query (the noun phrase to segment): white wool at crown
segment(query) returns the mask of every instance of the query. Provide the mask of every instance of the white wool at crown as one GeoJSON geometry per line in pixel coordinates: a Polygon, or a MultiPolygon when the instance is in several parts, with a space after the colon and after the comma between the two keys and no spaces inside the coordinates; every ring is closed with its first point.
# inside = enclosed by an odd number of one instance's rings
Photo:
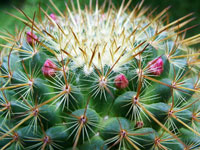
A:
{"type": "MultiPolygon", "coordinates": [[[[143,42],[149,43],[156,47],[164,48],[163,44],[156,41],[161,40],[168,36],[174,33],[173,31],[167,33],[165,32],[160,33],[155,39],[152,38],[156,31],[152,28],[155,28],[157,24],[153,22],[149,19],[144,16],[136,17],[133,21],[133,13],[121,12],[117,12],[113,10],[110,12],[101,13],[100,14],[101,10],[92,13],[82,10],[81,15],[70,12],[67,16],[67,18],[57,17],[59,23],[59,27],[52,18],[51,21],[55,23],[53,28],[51,24],[46,26],[47,31],[50,30],[52,35],[57,38],[59,42],[54,41],[52,38],[45,38],[41,40],[45,40],[47,46],[48,46],[56,52],[60,52],[60,49],[64,49],[73,56],[73,62],[76,67],[84,66],[85,74],[90,74],[94,68],[90,65],[89,67],[89,61],[95,51],[94,57],[92,63],[99,69],[103,66],[107,65],[112,66],[116,62],[119,57],[123,55],[113,69],[113,71],[118,71],[122,70],[121,66],[127,63],[130,56],[136,54],[142,50],[146,45],[146,43],[136,49],[139,44],[143,42]],[[150,23],[151,30],[147,30],[143,31],[145,26],[150,23]],[[99,57],[98,53],[101,54],[101,63],[99,63],[99,57]],[[133,35],[134,30],[136,30],[135,34],[133,35]],[[60,26],[61,27],[63,31],[60,30],[60,26]]],[[[58,57],[61,61],[61,57],[60,53],[56,53],[58,57]]],[[[161,24],[159,27],[160,28],[164,27],[161,24]]],[[[62,57],[68,57],[66,54],[62,57]]]]}

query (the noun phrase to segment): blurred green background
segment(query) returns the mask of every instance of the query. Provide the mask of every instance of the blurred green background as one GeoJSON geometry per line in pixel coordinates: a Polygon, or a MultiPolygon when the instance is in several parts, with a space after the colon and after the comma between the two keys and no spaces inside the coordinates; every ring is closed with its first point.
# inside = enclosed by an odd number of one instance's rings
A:
{"type": "MultiPolygon", "coordinates": [[[[0,0],[0,31],[8,30],[9,32],[14,33],[15,24],[18,27],[22,28],[23,24],[18,20],[4,13],[6,11],[13,14],[18,15],[20,14],[12,7],[15,6],[19,8],[20,8],[27,14],[31,17],[32,17],[35,11],[38,11],[38,4],[40,3],[41,7],[45,9],[47,9],[49,5],[52,9],[52,7],[48,0],[0,0]]],[[[157,12],[161,11],[168,6],[171,6],[171,9],[169,10],[170,20],[172,21],[190,13],[193,12],[196,19],[190,23],[185,27],[188,27],[196,24],[200,24],[200,0],[145,0],[144,6],[151,6],[152,10],[153,9],[158,6],[157,12]]],[[[66,2],[70,2],[70,0],[53,0],[60,10],[64,10],[65,8],[64,1],[66,2]]],[[[199,33],[200,29],[200,26],[188,31],[187,36],[191,36],[199,33]]],[[[90,2],[89,1],[89,0],[80,0],[82,8],[83,7],[90,2]]],[[[118,8],[120,5],[122,0],[112,0],[118,8]]],[[[141,0],[133,0],[132,4],[131,4],[130,8],[132,8],[141,0]]],[[[102,4],[104,0],[99,0],[99,3],[102,4]]],[[[94,4],[96,0],[93,0],[93,4],[94,4]]],[[[76,3],[76,0],[73,1],[76,3]]]]}

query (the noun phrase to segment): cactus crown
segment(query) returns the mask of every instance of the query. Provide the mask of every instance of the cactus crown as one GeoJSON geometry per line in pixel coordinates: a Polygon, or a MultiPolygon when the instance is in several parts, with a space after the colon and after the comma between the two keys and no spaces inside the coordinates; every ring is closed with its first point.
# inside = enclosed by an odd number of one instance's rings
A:
{"type": "Polygon", "coordinates": [[[185,38],[185,32],[191,28],[181,29],[194,18],[188,19],[192,14],[187,15],[173,22],[168,23],[167,8],[156,15],[147,7],[142,6],[144,1],[136,5],[134,9],[128,10],[131,0],[127,4],[123,1],[120,8],[116,9],[111,1],[105,2],[100,8],[97,1],[94,11],[92,7],[92,2],[82,10],[79,1],[77,0],[77,6],[71,1],[72,10],[66,3],[66,10],[63,14],[51,0],[49,0],[56,13],[50,13],[39,7],[39,13],[37,21],[35,13],[32,18],[26,15],[22,10],[18,9],[27,19],[10,14],[27,25],[23,30],[16,30],[16,36],[9,33],[4,33],[0,37],[9,43],[5,45],[1,44],[4,48],[1,53],[0,72],[0,149],[34,149],[38,150],[67,149],[93,150],[110,149],[136,150],[143,149],[164,149],[181,150],[198,149],[200,141],[200,108],[199,95],[200,91],[199,52],[191,47],[199,42],[199,35],[185,38]],[[44,18],[40,17],[43,12],[44,18]]]}

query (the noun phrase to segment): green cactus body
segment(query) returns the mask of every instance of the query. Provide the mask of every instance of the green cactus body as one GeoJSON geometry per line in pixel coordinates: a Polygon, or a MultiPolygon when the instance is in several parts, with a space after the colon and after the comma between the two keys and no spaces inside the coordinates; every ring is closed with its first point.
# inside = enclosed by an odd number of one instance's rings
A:
{"type": "Polygon", "coordinates": [[[6,33],[0,37],[9,43],[3,48],[0,64],[0,149],[23,150],[29,149],[38,150],[71,150],[135,150],[167,150],[200,149],[200,95],[199,52],[193,49],[192,45],[199,43],[199,36],[184,38],[184,32],[188,30],[181,28],[190,21],[190,14],[176,21],[165,24],[167,8],[157,15],[147,7],[142,6],[143,1],[131,10],[127,10],[131,0],[127,4],[123,2],[118,10],[114,8],[111,1],[99,6],[97,1],[95,10],[91,7],[92,0],[89,7],[81,10],[79,0],[77,0],[77,9],[72,0],[72,10],[66,5],[66,12],[62,13],[55,5],[51,0],[52,7],[56,10],[56,14],[47,12],[40,8],[39,19],[29,17],[25,15],[26,19],[12,15],[25,23],[27,27],[14,36],[6,33]],[[41,13],[45,16],[42,20],[41,13]]]}

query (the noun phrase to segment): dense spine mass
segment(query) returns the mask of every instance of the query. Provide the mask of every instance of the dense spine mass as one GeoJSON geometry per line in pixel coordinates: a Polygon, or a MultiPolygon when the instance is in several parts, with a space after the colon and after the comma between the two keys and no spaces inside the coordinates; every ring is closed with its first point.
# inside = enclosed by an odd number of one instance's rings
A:
{"type": "Polygon", "coordinates": [[[16,29],[16,36],[12,35],[8,32],[2,34],[0,38],[8,42],[6,45],[0,44],[4,48],[1,52],[0,69],[0,149],[23,150],[29,149],[40,150],[117,150],[140,150],[187,150],[200,148],[200,72],[200,54],[198,50],[194,50],[192,46],[199,43],[200,39],[199,34],[185,39],[185,32],[192,28],[181,29],[193,19],[190,14],[170,23],[167,13],[168,7],[158,14],[148,7],[142,6],[143,1],[132,9],[128,9],[131,0],[127,4],[123,1],[120,8],[116,9],[112,2],[105,2],[100,8],[97,1],[95,9],[92,8],[92,2],[82,10],[79,1],[77,0],[77,9],[72,0],[71,7],[66,3],[66,10],[62,13],[51,0],[54,13],[46,11],[39,7],[39,13],[31,18],[18,8],[18,11],[24,15],[26,19],[10,14],[24,23],[26,27],[21,30],[16,29]]]}

